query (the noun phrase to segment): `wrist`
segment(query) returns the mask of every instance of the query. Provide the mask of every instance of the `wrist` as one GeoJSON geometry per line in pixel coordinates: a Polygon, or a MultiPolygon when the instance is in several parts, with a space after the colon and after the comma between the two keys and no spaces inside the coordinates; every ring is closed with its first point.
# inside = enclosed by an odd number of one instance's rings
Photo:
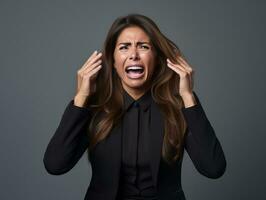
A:
{"type": "Polygon", "coordinates": [[[187,94],[180,95],[184,103],[184,107],[186,108],[196,105],[196,100],[193,94],[194,93],[185,93],[187,94]]]}
{"type": "Polygon", "coordinates": [[[74,105],[80,107],[85,107],[88,97],[87,95],[83,95],[77,94],[74,98],[74,105]]]}

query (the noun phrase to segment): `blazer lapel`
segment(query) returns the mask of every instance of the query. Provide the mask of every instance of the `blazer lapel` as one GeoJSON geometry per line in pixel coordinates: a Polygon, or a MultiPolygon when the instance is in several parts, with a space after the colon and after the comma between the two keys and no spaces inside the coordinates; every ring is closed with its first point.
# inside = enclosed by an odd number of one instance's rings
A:
{"type": "Polygon", "coordinates": [[[149,137],[150,135],[150,140],[149,138],[150,144],[150,155],[151,153],[150,160],[150,165],[152,173],[154,184],[155,188],[157,186],[158,172],[160,163],[162,147],[163,142],[164,130],[164,123],[163,118],[160,112],[159,108],[153,100],[151,106],[151,127],[149,137]]]}

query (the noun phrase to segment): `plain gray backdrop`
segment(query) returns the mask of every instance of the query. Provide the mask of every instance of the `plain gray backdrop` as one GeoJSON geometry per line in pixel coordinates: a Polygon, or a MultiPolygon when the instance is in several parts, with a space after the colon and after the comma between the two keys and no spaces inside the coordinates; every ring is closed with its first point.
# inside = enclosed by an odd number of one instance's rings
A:
{"type": "Polygon", "coordinates": [[[0,0],[0,47],[1,131],[0,200],[24,199],[29,200],[63,200],[83,199],[91,178],[91,168],[85,154],[71,171],[61,176],[50,175],[45,170],[42,159],[47,145],[58,125],[66,105],[75,96],[76,80],[76,72],[94,50],[101,50],[108,29],[116,17],[130,13],[140,13],[152,18],[158,25],[163,33],[177,44],[194,70],[194,89],[197,93],[210,122],[214,128],[226,155],[227,167],[225,174],[220,179],[210,179],[199,174],[193,165],[187,153],[185,154],[182,169],[182,184],[187,200],[266,199],[265,189],[266,167],[265,126],[265,84],[266,63],[265,59],[266,35],[266,1],[261,0],[225,1],[207,0],[195,1],[152,1],[105,1],[99,0],[95,1],[83,0],[24,1],[0,0]]]}

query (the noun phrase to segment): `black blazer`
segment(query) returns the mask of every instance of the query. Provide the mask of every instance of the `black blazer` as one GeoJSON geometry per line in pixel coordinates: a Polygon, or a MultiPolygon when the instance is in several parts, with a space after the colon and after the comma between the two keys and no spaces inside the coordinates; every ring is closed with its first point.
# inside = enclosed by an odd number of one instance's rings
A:
{"type": "MultiPolygon", "coordinates": [[[[87,108],[81,108],[73,105],[74,101],[73,98],[66,108],[59,125],[55,133],[48,144],[43,160],[46,170],[51,174],[57,175],[65,173],[72,169],[86,150],[88,143],[88,139],[84,130],[92,118],[91,110],[87,108]]],[[[218,178],[224,174],[226,166],[226,162],[223,150],[207,117],[195,92],[193,91],[197,104],[188,108],[181,108],[188,126],[186,131],[185,148],[199,173],[210,178],[218,178]]],[[[89,152],[89,159],[92,169],[92,174],[91,181],[85,196],[85,200],[120,200],[119,182],[121,162],[121,125],[117,124],[111,131],[108,137],[96,145],[93,150],[89,152]]],[[[161,156],[163,137],[163,118],[156,103],[152,101],[151,133],[156,132],[150,139],[150,163],[154,186],[157,188],[159,200],[186,200],[181,184],[181,168],[183,156],[171,166],[164,161],[161,156]]]]}

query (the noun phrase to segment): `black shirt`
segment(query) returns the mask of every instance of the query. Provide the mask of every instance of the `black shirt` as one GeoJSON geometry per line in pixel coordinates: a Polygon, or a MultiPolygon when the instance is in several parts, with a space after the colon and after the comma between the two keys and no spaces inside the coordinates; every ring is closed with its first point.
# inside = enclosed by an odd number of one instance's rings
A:
{"type": "Polygon", "coordinates": [[[123,140],[122,145],[122,166],[121,177],[122,182],[120,186],[123,192],[123,200],[131,199],[144,200],[156,200],[156,191],[153,185],[149,159],[149,147],[148,134],[150,134],[150,115],[151,111],[150,107],[151,101],[151,94],[150,90],[135,101],[125,90],[123,95],[124,97],[124,105],[125,113],[123,118],[122,127],[122,136],[123,140]]]}

